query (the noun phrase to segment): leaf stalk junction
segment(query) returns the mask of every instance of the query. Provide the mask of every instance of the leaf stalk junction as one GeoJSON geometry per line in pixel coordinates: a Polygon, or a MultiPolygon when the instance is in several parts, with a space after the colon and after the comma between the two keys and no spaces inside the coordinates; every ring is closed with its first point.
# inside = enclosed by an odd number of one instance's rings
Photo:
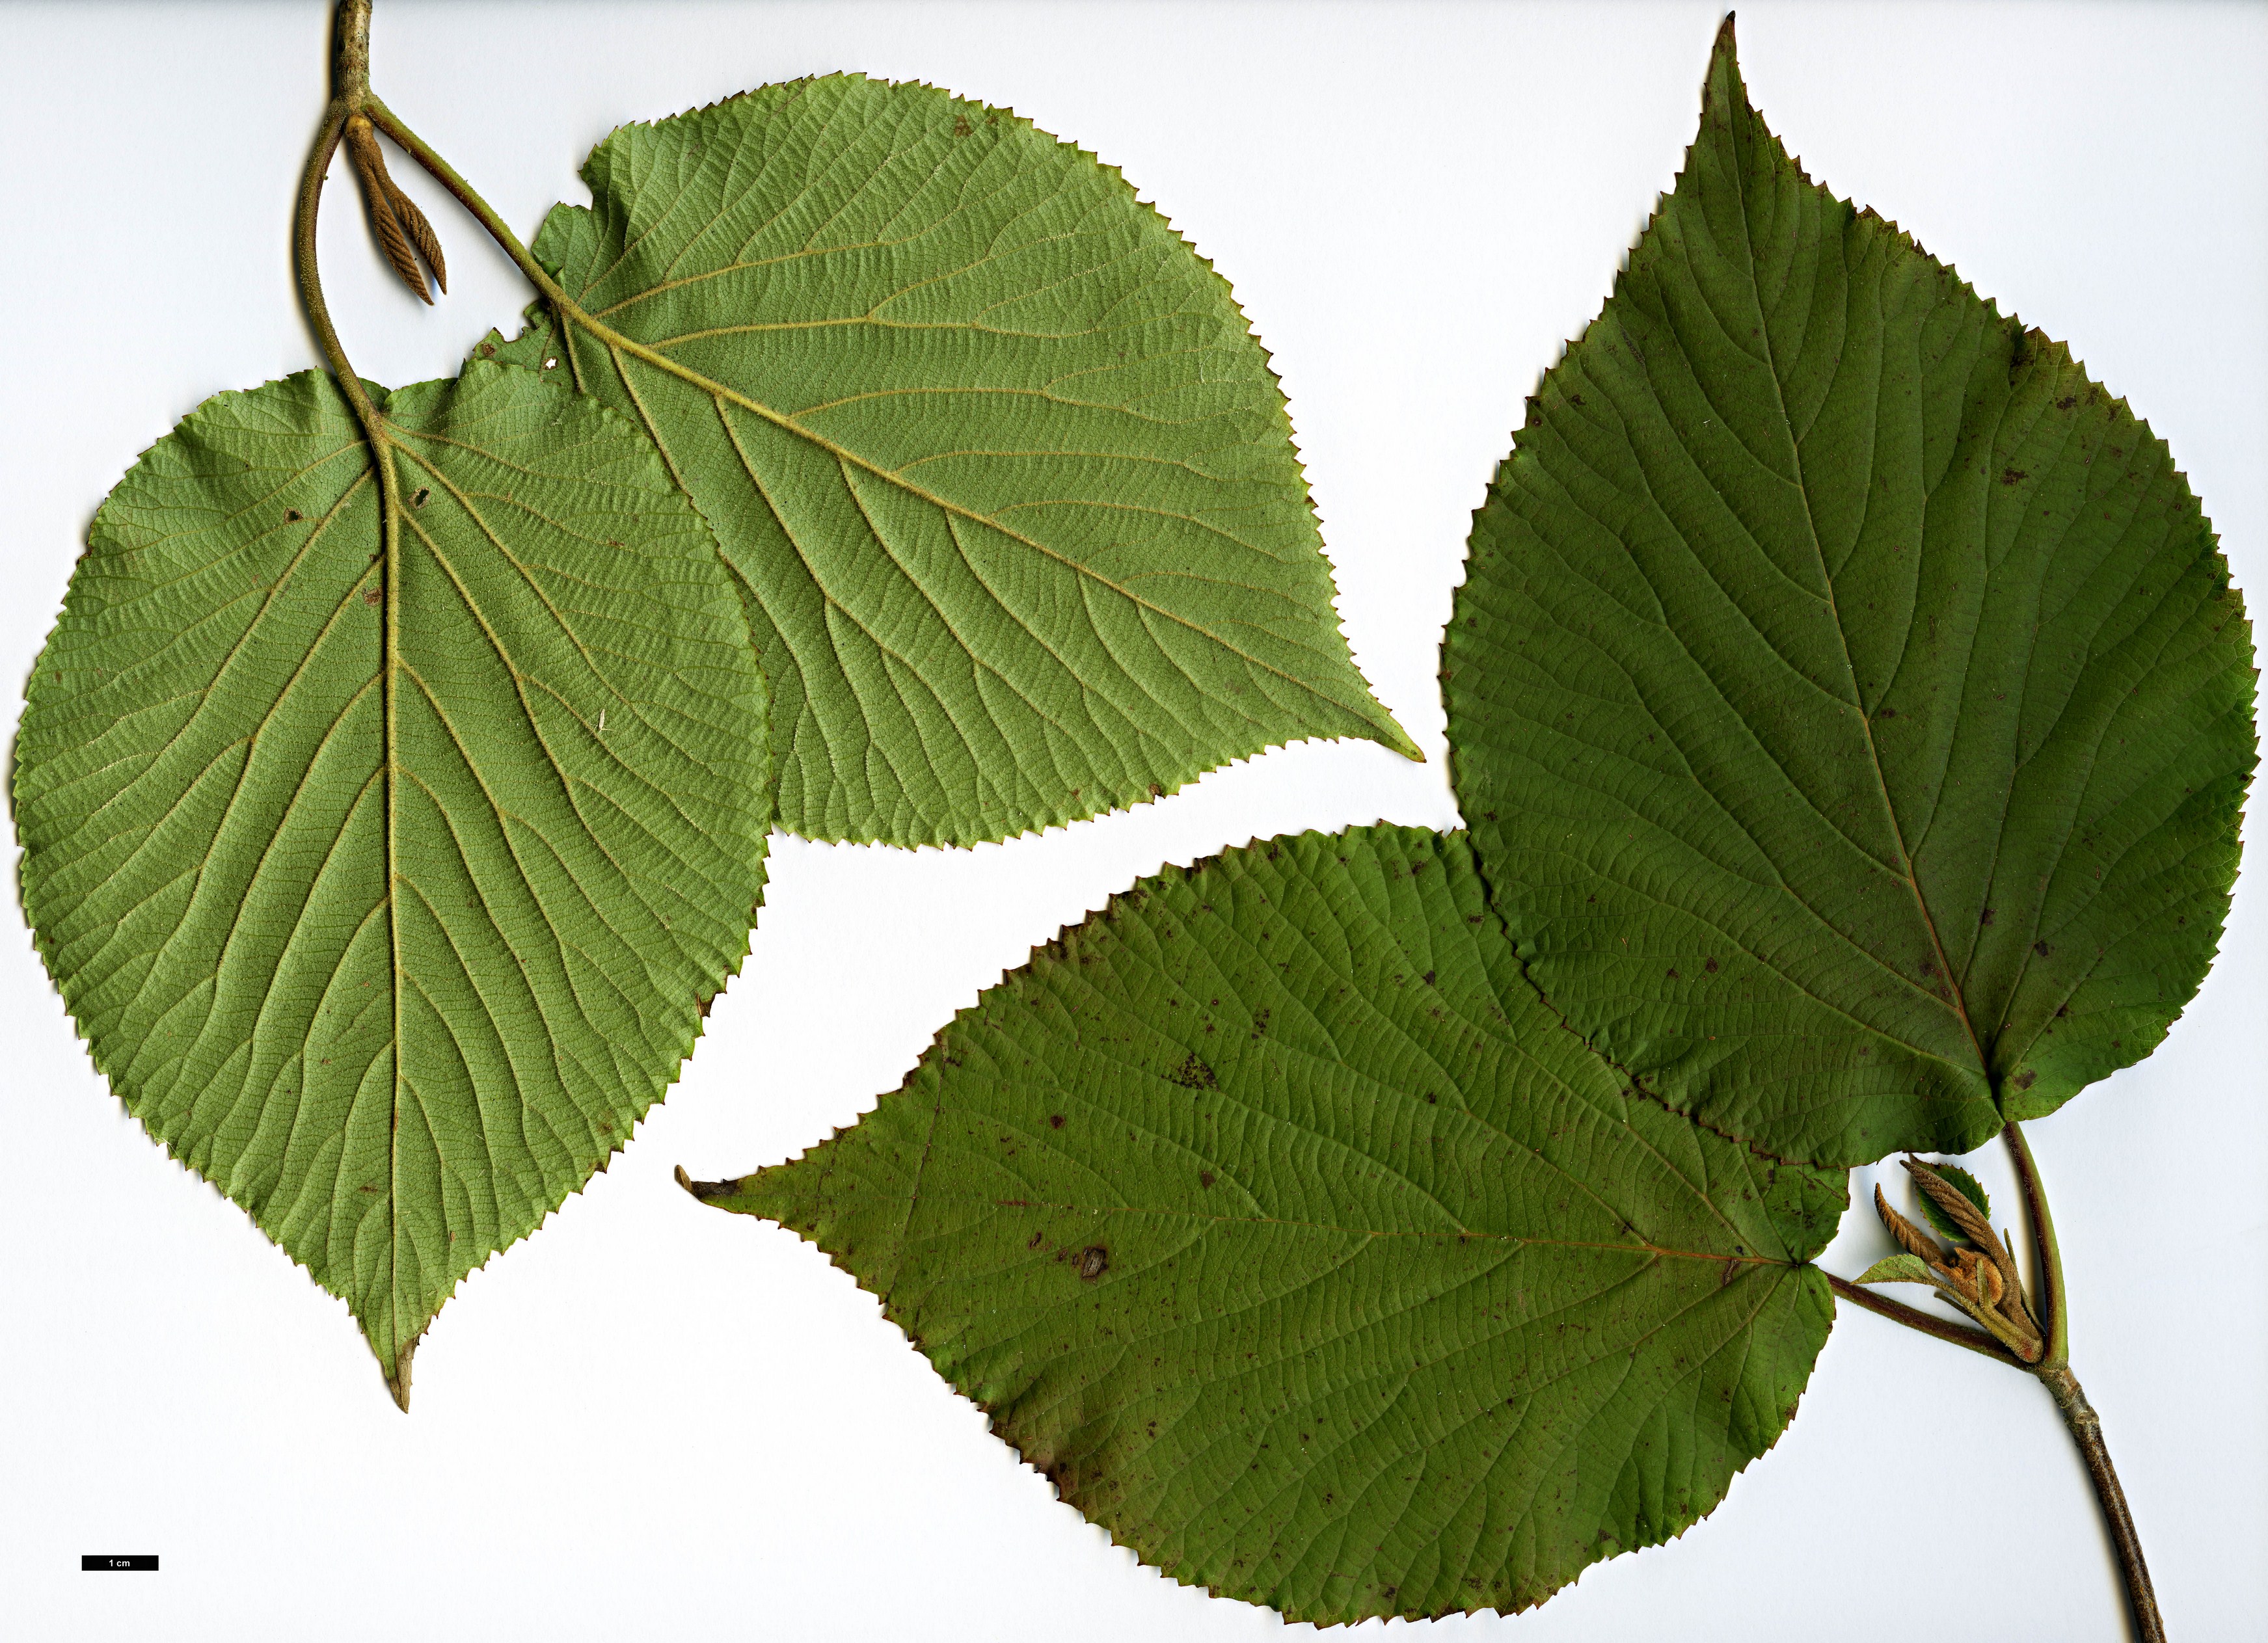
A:
{"type": "Polygon", "coordinates": [[[2014,1272],[2013,1258],[1985,1218],[1931,1166],[1909,1159],[1904,1165],[1926,1194],[1948,1212],[1973,1248],[1946,1251],[1927,1233],[1897,1214],[1877,1188],[1877,1211],[1907,1254],[1879,1263],[1857,1282],[1830,1273],[1829,1281],[1837,1295],[1868,1311],[2034,1375],[2046,1388],[2068,1427],[2087,1468],[2117,1554],[2138,1638],[2144,1643],[2164,1643],[2165,1630],[2130,1509],[2102,1434],[2101,1422],[2068,1363],[2068,1312],[2060,1251],[2035,1160],[2019,1124],[2010,1121],[2002,1131],[2022,1196],[2035,1251],[2035,1282],[2029,1296],[2020,1281],[1999,1277],[2014,1272]],[[1923,1281],[1985,1327],[1960,1325],[1883,1296],[1866,1285],[1890,1281],[1923,1281]]]}
{"type": "MultiPolygon", "coordinates": [[[[342,139],[354,150],[370,197],[375,227],[391,261],[414,291],[431,301],[405,251],[397,250],[394,234],[405,232],[446,291],[446,276],[431,227],[386,175],[382,160],[363,158],[378,151],[367,130],[382,131],[455,198],[517,266],[564,325],[574,324],[608,348],[621,351],[710,392],[720,392],[707,378],[595,319],[571,297],[491,207],[444,158],[392,112],[370,89],[368,35],[372,0],[339,0],[333,95],[301,181],[295,230],[295,260],[300,289],[327,358],[369,434],[374,451],[384,444],[383,422],[353,372],[328,313],[316,267],[314,223],[323,177],[342,139]]],[[[395,512],[392,476],[387,473],[385,509],[388,544],[392,543],[395,512]]],[[[783,420],[770,408],[732,395],[743,407],[775,422],[783,420]]]]}

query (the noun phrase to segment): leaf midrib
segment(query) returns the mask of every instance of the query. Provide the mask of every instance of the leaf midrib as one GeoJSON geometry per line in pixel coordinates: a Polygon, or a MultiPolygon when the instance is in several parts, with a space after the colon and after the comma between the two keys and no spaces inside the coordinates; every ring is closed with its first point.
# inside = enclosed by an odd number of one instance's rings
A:
{"type": "MultiPolygon", "coordinates": [[[[1384,1171],[1439,1211],[1454,1230],[1408,1234],[1413,1236],[1485,1236],[1517,1238],[1521,1235],[1468,1232],[1462,1214],[1392,1163],[1334,1134],[1314,1129],[1239,1096],[1232,1085],[1216,1092],[1263,1124],[1286,1126],[1300,1134],[1344,1151],[1384,1171]]],[[[1458,1110],[1480,1133],[1544,1170],[1585,1197],[1601,1211],[1637,1235],[1633,1212],[1614,1203],[1604,1192],[1535,1144],[1505,1127],[1468,1097],[1458,1110]]],[[[1613,1133],[1636,1145],[1660,1167],[1668,1180],[1655,1184],[1683,1196],[1726,1230],[1730,1242],[1755,1236],[1743,1230],[1704,1185],[1691,1180],[1633,1126],[1601,1111],[1598,1116],[1610,1126],[1613,1133]]],[[[1462,1082],[1419,1044],[1408,1027],[1358,989],[1358,996],[1370,1012],[1368,1033],[1374,1038],[1380,1030],[1389,1031],[1428,1062],[1447,1085],[1464,1094],[1462,1082]]],[[[1338,967],[1319,945],[1304,922],[1289,921],[1286,932],[1297,941],[1314,965],[1356,987],[1359,978],[1338,967]]],[[[1121,1007],[1098,979],[1074,965],[1064,965],[1053,972],[1060,984],[1082,987],[1095,1004],[1116,1009],[1121,1007]]],[[[1538,1071],[1571,1098],[1595,1112],[1590,1103],[1565,1076],[1537,1058],[1529,1058],[1538,1071]]],[[[1340,1058],[1335,1064],[1368,1085],[1403,1097],[1410,1093],[1340,1058]]],[[[1256,962],[1269,962],[1233,920],[1222,920],[1223,929],[1243,943],[1256,962]]],[[[1303,1003],[1300,1009],[1313,1028],[1336,1045],[1329,1027],[1303,1003]]],[[[1278,1051],[1308,1060],[1329,1060],[1279,1040],[1278,1051]]],[[[1765,1218],[1771,1232],[1785,1244],[1793,1241],[1767,1210],[1765,1218]]],[[[1186,1145],[1169,1135],[1152,1130],[1152,1142],[1180,1148],[1186,1145]]],[[[1176,914],[1182,929],[1191,929],[1191,912],[1184,906],[1176,914]]],[[[1461,1010],[1460,1018],[1484,1034],[1491,1030],[1461,1010]]],[[[1044,1143],[1046,1137],[1026,1130],[1027,1139],[1044,1143]]],[[[1675,1252],[1639,1238],[1643,1246],[1675,1252]]],[[[1775,1257],[1749,1258],[1794,1265],[1775,1257]]],[[[1116,1114],[1116,1121],[1125,1122],[1128,1115],[1116,1114]]],[[[1692,1258],[1721,1258],[1697,1254],[1692,1258]]],[[[1250,1002],[1239,993],[1240,1004],[1250,1002]]]]}
{"type": "Polygon", "coordinates": [[[1800,1267],[1811,1263],[1764,1255],[1745,1255],[1686,1250],[1637,1240],[1628,1243],[1533,1236],[1471,1229],[1400,1231],[1315,1221],[1296,1217],[1253,1214],[1207,1214],[1180,1207],[1128,1205],[1091,1207],[1034,1199],[1002,1199],[978,1194],[931,1192],[913,1195],[932,1204],[940,1202],[1081,1216],[1138,1215],[1221,1225],[1263,1226],[1361,1237],[1367,1240],[1400,1239],[1461,1243],[1482,1240],[1554,1249],[1595,1251],[1752,1266],[1800,1267]]]}
{"type": "MultiPolygon", "coordinates": [[[[1257,671],[1266,673],[1306,695],[1381,728],[1394,729],[1397,740],[1387,744],[1407,754],[1412,751],[1390,719],[1382,728],[1359,709],[1329,695],[1292,673],[1263,660],[1201,624],[1145,598],[1131,590],[991,517],[945,498],[806,427],[796,418],[725,385],[600,321],[564,294],[553,301],[564,329],[578,326],[607,348],[628,354],[723,403],[734,405],[767,422],[948,516],[977,524],[1109,590],[1134,606],[1194,633],[1257,671]]],[[[639,397],[631,393],[650,435],[659,440],[659,431],[639,397]]],[[[571,363],[572,348],[564,348],[571,363]]]]}
{"type": "MultiPolygon", "coordinates": [[[[1976,1073],[1984,1080],[1997,1108],[1999,1095],[1987,1058],[1967,1010],[1964,990],[1949,963],[1934,917],[1918,884],[1913,856],[1905,845],[1861,692],[1820,536],[1810,488],[1805,477],[1801,442],[1788,410],[1773,346],[1771,320],[1760,283],[1745,172],[1729,117],[1727,123],[1727,142],[1735,149],[1730,168],[1739,204],[1745,271],[1759,321],[1757,329],[1780,422],[1786,431],[1796,490],[1803,503],[1807,532],[1817,563],[1852,703],[1884,818],[1899,854],[1902,873],[1928,937],[1954,1009],[1976,1058],[1976,1073]]],[[[1762,122],[1742,91],[1742,106],[1761,131],[1762,122]]],[[[1826,192],[1799,172],[1800,180],[1815,195],[1826,192]]]]}

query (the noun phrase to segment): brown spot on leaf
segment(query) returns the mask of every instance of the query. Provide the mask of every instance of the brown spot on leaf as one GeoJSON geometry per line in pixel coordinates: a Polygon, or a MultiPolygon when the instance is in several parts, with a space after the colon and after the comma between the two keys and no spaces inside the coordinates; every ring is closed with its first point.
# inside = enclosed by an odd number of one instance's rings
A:
{"type": "Polygon", "coordinates": [[[1705,960],[1705,972],[1711,973],[1716,973],[1719,967],[1717,961],[1712,958],[1705,960]]]}
{"type": "Polygon", "coordinates": [[[1061,1129],[1067,1121],[1064,1114],[1050,1114],[1048,1121],[1050,1126],[1055,1129],[1061,1129]]]}
{"type": "Polygon", "coordinates": [[[1213,1069],[1192,1052],[1175,1070],[1168,1075],[1169,1082],[1190,1089],[1218,1089],[1218,1080],[1213,1069]]]}
{"type": "Polygon", "coordinates": [[[381,588],[373,587],[364,591],[362,601],[367,605],[375,606],[382,603],[383,594],[381,588]]]}
{"type": "Polygon", "coordinates": [[[287,509],[284,517],[286,523],[295,523],[299,522],[304,518],[304,515],[298,509],[287,509]]]}
{"type": "Polygon", "coordinates": [[[2049,944],[2043,940],[2034,943],[2034,950],[2038,957],[2044,958],[2050,957],[2051,950],[2049,944]]]}
{"type": "Polygon", "coordinates": [[[2005,486],[2014,486],[2029,477],[2028,472],[2009,467],[2005,469],[1999,481],[2005,486]]]}
{"type": "Polygon", "coordinates": [[[2019,1089],[2027,1089],[2032,1086],[2036,1079],[2036,1072],[2027,1070],[2017,1076],[2013,1082],[2019,1089]]]}
{"type": "Polygon", "coordinates": [[[1208,1170],[1201,1170],[1197,1173],[1201,1188],[1208,1189],[1215,1183],[1216,1177],[1213,1173],[1208,1170]]]}

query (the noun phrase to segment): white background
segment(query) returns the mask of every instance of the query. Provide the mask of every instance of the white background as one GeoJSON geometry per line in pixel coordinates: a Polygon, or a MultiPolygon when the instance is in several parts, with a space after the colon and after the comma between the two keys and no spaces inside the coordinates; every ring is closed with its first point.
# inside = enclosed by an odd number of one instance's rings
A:
{"type": "MultiPolygon", "coordinates": [[[[420,1349],[414,1415],[397,1413],[344,1308],[140,1133],[92,1072],[14,913],[0,934],[0,1632],[45,1639],[1229,1639],[1273,1632],[1278,1617],[1162,1580],[1060,1504],[822,1257],[781,1229],[697,1207],[670,1177],[737,1175],[810,1146],[895,1085],[938,1026],[1038,942],[1139,875],[1273,833],[1373,821],[1452,825],[1434,662],[1471,511],[1540,372],[1589,318],[1693,131],[1714,6],[379,4],[374,54],[379,91],[528,234],[606,130],[764,82],[844,68],[932,82],[1016,109],[1119,165],[1233,280],[1289,392],[1358,659],[1432,761],[1416,766],[1366,744],[1274,752],[1143,810],[970,853],[777,845],[762,929],[681,1084],[608,1174],[462,1288],[420,1349]],[[159,1551],[158,1576],[80,1575],[81,1551],[159,1551]]],[[[2268,9],[2040,5],[1743,8],[1740,30],[1751,95],[1817,177],[1905,225],[1991,297],[2062,339],[2172,443],[2257,609],[2268,556],[2268,9]]],[[[315,363],[288,279],[288,197],[323,98],[328,5],[1,8],[0,656],[10,725],[94,507],[138,452],[206,395],[315,363]]],[[[2095,1505],[2049,1399],[2029,1379],[1845,1308],[1789,1433],[1683,1541],[1602,1565],[1537,1612],[1433,1623],[1440,1639],[2117,1639],[2124,1628],[2095,1505]]],[[[2073,1361],[2106,1421],[2176,1637],[2257,1636],[2268,1609],[2268,897],[2242,883],[2220,965],[2162,1050],[2033,1128],[2074,1285],[2073,1361]]],[[[393,384],[452,372],[469,342],[524,304],[519,280],[423,178],[399,165],[447,244],[455,290],[431,312],[392,286],[341,183],[323,236],[332,304],[362,373],[393,384]]],[[[1851,1274],[1885,1246],[1858,1208],[1826,1264],[1851,1274]]]]}

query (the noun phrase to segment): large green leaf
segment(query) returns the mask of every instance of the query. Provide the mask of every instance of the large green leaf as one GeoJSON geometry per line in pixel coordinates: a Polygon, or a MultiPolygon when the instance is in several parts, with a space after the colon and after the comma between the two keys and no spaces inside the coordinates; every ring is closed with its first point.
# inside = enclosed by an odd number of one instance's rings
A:
{"type": "Polygon", "coordinates": [[[924,844],[990,840],[1170,792],[1214,766],[1304,737],[1362,736],[1418,756],[1354,670],[1333,612],[1333,588],[1277,380],[1225,282],[1115,171],[1008,113],[924,87],[838,76],[765,88],[688,114],[615,131],[585,165],[593,209],[556,208],[533,247],[576,306],[532,312],[529,332],[481,351],[560,373],[648,426],[750,593],[754,633],[773,690],[781,825],[811,837],[924,844]]]}
{"type": "Polygon", "coordinates": [[[1766,1161],[1635,1095],[1540,1002],[1492,914],[1462,837],[1385,828],[1276,840],[1145,882],[1044,950],[944,1031],[905,1085],[846,1134],[785,1165],[696,1193],[803,1231],[881,1297],[888,1314],[1070,1502],[1176,1578],[1318,1620],[1533,1605],[1604,1556],[1675,1536],[1709,1509],[1787,1422],[1830,1324],[1830,1288],[1807,1261],[1830,1236],[1845,1198],[1838,1177],[1766,1161]]]}
{"type": "Polygon", "coordinates": [[[676,1074],[711,996],[745,954],[766,835],[763,685],[710,535],[633,426],[527,371],[475,363],[460,381],[379,393],[395,436],[405,521],[388,565],[369,449],[334,384],[316,372],[210,400],[144,456],[104,505],[30,689],[14,776],[25,899],[42,954],[112,1087],[158,1141],[227,1194],[352,1309],[401,1399],[416,1339],[464,1274],[526,1234],[602,1164],[676,1074]]]}
{"type": "Polygon", "coordinates": [[[1479,514],[1444,657],[1458,796],[1496,897],[1542,987],[1601,1051],[1672,1104],[1784,1155],[1855,1163],[1904,1148],[1962,1152],[2150,1052],[2196,989],[2215,951],[2237,859],[2239,810],[2255,757],[2250,630],[2214,538],[2163,444],[2055,342],[1999,314],[1895,226],[1814,186],[1747,103],[1727,21],[1708,75],[1700,135],[1599,319],[1547,377],[1479,514]]]}

